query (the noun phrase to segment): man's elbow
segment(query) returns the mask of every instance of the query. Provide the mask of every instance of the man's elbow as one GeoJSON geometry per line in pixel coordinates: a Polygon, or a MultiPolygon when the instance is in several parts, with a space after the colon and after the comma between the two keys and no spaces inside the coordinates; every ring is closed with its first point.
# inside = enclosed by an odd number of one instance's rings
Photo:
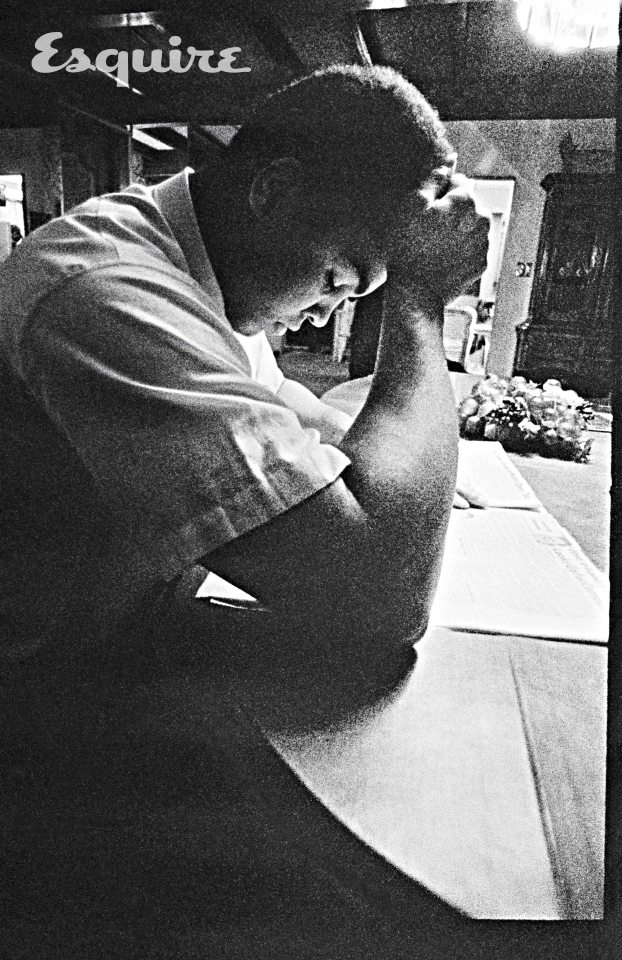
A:
{"type": "Polygon", "coordinates": [[[354,662],[367,665],[366,669],[373,671],[373,663],[385,663],[393,657],[401,661],[405,650],[410,650],[424,635],[428,626],[433,595],[419,596],[413,589],[406,597],[398,591],[379,590],[369,587],[366,591],[344,590],[339,597],[334,596],[320,604],[309,603],[302,619],[299,618],[294,633],[315,658],[324,658],[328,664],[343,656],[352,658],[354,662]]]}
{"type": "Polygon", "coordinates": [[[243,657],[239,668],[241,676],[251,681],[244,684],[249,695],[248,706],[257,706],[259,716],[274,729],[317,729],[347,720],[361,711],[372,708],[400,688],[415,663],[414,644],[425,634],[429,615],[429,603],[412,601],[403,605],[382,596],[375,596],[372,604],[369,590],[366,596],[346,595],[327,597],[320,603],[310,595],[307,604],[287,609],[273,607],[270,614],[261,615],[260,631],[254,635],[248,649],[253,655],[243,657]]]}

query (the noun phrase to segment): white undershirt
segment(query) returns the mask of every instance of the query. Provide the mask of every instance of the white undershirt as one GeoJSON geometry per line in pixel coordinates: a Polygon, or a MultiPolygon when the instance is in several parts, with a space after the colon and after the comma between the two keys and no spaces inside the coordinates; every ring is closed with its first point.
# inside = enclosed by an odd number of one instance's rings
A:
{"type": "Polygon", "coordinates": [[[271,347],[264,332],[249,336],[239,334],[234,331],[235,335],[247,354],[251,367],[252,379],[266,387],[276,394],[284,380],[284,375],[278,366],[271,347]]]}

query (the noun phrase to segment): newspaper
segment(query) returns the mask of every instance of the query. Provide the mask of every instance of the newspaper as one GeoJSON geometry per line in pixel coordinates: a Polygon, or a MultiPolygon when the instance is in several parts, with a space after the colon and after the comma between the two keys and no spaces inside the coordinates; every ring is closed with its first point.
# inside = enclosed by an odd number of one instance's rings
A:
{"type": "Polygon", "coordinates": [[[493,441],[479,441],[459,440],[458,478],[457,483],[458,490],[474,490],[480,495],[489,507],[539,510],[543,507],[532,489],[513,464],[499,442],[493,441]]]}
{"type": "Polygon", "coordinates": [[[452,511],[439,585],[431,616],[431,623],[461,630],[600,643],[606,643],[608,632],[608,583],[564,528],[546,510],[533,511],[518,509],[487,509],[483,510],[452,511]]]}

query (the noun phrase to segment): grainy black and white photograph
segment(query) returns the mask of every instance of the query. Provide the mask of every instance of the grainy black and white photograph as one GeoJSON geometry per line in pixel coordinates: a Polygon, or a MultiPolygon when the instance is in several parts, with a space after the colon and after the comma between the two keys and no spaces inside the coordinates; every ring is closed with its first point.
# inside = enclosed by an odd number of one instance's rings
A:
{"type": "Polygon", "coordinates": [[[622,199],[618,70],[620,0],[0,0],[0,787],[2,818],[0,957],[7,960],[590,960],[611,955],[622,928],[620,601],[622,590],[622,473],[618,248],[622,199]]]}

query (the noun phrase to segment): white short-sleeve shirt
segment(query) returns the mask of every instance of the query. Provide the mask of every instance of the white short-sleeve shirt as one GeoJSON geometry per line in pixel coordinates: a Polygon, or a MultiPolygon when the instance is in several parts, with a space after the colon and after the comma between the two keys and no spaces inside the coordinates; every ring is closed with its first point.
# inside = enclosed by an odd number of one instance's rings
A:
{"type": "Polygon", "coordinates": [[[275,393],[283,380],[264,333],[247,339],[234,333],[226,317],[222,296],[199,235],[186,171],[152,188],[134,185],[123,192],[92,199],[29,235],[0,269],[0,362],[3,368],[2,478],[7,494],[0,505],[14,550],[3,562],[9,577],[2,606],[18,649],[26,649],[78,622],[85,633],[105,633],[155,581],[166,581],[215,548],[278,516],[334,481],[350,461],[337,448],[321,443],[317,431],[305,429],[275,393]]]}

